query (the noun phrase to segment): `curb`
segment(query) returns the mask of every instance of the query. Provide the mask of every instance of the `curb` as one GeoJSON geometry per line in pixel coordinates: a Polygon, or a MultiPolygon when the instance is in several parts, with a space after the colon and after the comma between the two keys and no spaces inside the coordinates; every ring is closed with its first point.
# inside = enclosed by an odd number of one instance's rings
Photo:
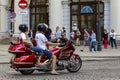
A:
{"type": "Polygon", "coordinates": [[[10,64],[10,62],[0,62],[0,64],[10,64]]]}
{"type": "MultiPolygon", "coordinates": [[[[120,60],[120,57],[114,57],[112,58],[113,57],[109,58],[111,57],[107,58],[99,57],[101,58],[92,59],[93,57],[90,59],[91,58],[87,59],[84,59],[82,56],[81,59],[83,62],[92,61],[105,61],[116,60],[120,60]],[[102,58],[104,59],[101,59],[102,58]]],[[[0,62],[0,64],[10,64],[10,62],[0,62]]]]}

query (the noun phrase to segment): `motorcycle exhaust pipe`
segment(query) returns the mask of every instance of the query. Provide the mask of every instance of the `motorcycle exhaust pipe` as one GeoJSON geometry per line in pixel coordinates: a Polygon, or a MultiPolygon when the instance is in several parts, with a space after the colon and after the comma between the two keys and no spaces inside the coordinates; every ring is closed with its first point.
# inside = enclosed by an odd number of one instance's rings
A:
{"type": "Polygon", "coordinates": [[[33,67],[31,68],[19,68],[15,69],[16,71],[25,70],[38,70],[39,68],[39,70],[44,68],[37,67],[33,67]]]}

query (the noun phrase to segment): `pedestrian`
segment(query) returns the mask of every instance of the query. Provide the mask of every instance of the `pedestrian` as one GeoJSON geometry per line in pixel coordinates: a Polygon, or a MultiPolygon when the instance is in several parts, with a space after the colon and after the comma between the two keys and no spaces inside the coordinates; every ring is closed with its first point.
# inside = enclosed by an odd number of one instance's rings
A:
{"type": "Polygon", "coordinates": [[[80,46],[80,37],[81,33],[79,29],[78,28],[75,34],[75,38],[76,42],[75,40],[76,44],[75,42],[76,46],[80,46]]]}
{"type": "Polygon", "coordinates": [[[70,34],[70,39],[73,40],[75,39],[75,33],[72,29],[72,32],[70,34]]]}
{"type": "Polygon", "coordinates": [[[52,30],[47,26],[49,25],[46,25],[45,35],[49,42],[50,41],[51,41],[52,30]]]}
{"type": "MultiPolygon", "coordinates": [[[[42,23],[41,24],[38,24],[37,29],[38,29],[38,32],[36,33],[35,38],[37,43],[37,47],[42,48],[43,49],[43,52],[50,59],[52,58],[52,71],[51,71],[51,74],[59,74],[58,72],[56,72],[55,67],[56,67],[56,56],[49,51],[47,50],[47,45],[54,45],[54,46],[57,46],[60,45],[60,43],[53,43],[47,40],[47,38],[45,37],[44,32],[46,28],[46,24],[42,23]]],[[[40,58],[39,58],[40,59],[40,58]]],[[[40,60],[39,61],[40,61],[40,60]]]]}
{"type": "Polygon", "coordinates": [[[31,42],[32,41],[33,35],[32,29],[30,29],[28,33],[28,38],[31,42]]]}
{"type": "Polygon", "coordinates": [[[110,36],[110,42],[112,49],[115,45],[115,48],[117,48],[116,38],[116,34],[114,29],[111,29],[110,36]],[[114,46],[113,47],[113,45],[114,45],[114,46]]]}
{"type": "Polygon", "coordinates": [[[89,39],[90,35],[87,30],[87,28],[85,28],[84,31],[84,41],[83,48],[79,51],[83,52],[86,47],[90,45],[89,39]]]}
{"type": "Polygon", "coordinates": [[[54,34],[55,39],[58,43],[61,37],[61,32],[59,26],[58,27],[57,25],[56,30],[54,34]]]}
{"type": "Polygon", "coordinates": [[[107,49],[108,45],[108,34],[106,29],[104,29],[103,36],[103,41],[104,49],[107,49]]]}
{"type": "Polygon", "coordinates": [[[64,38],[66,38],[66,32],[65,27],[62,27],[61,37],[64,38]]]}
{"type": "Polygon", "coordinates": [[[91,40],[90,41],[90,52],[92,52],[92,48],[93,48],[95,53],[96,51],[96,34],[92,28],[92,32],[90,36],[91,40]]]}
{"type": "Polygon", "coordinates": [[[13,39],[13,31],[10,29],[9,31],[10,41],[14,40],[13,39]]]}

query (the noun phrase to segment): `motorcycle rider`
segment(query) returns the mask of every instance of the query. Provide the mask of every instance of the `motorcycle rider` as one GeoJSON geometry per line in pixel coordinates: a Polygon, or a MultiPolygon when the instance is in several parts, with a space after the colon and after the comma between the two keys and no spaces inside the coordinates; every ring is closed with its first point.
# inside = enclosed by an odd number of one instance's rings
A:
{"type": "Polygon", "coordinates": [[[41,57],[44,53],[48,58],[52,58],[52,69],[51,74],[58,74],[60,73],[56,72],[55,68],[56,64],[56,56],[51,53],[51,52],[47,50],[47,48],[46,44],[51,45],[60,45],[60,43],[53,43],[48,41],[44,34],[45,28],[46,30],[46,25],[44,24],[38,24],[37,28],[38,26],[38,32],[36,34],[35,38],[37,43],[37,47],[33,47],[33,44],[32,43],[28,41],[27,36],[26,34],[27,30],[28,29],[26,24],[21,24],[19,27],[20,32],[19,39],[22,39],[22,41],[30,44],[30,46],[31,44],[30,49],[38,52],[38,57],[39,55],[38,61],[38,65],[43,66],[42,62],[41,64],[40,61],[41,57]]]}
{"type": "MultiPolygon", "coordinates": [[[[51,52],[47,50],[47,45],[53,45],[57,46],[61,44],[59,43],[55,43],[48,41],[44,34],[44,33],[46,29],[46,24],[44,23],[40,23],[40,25],[39,23],[37,27],[38,31],[35,36],[35,39],[37,43],[37,47],[39,47],[43,49],[43,52],[49,59],[52,58],[52,69],[51,74],[58,74],[60,73],[56,72],[55,68],[56,66],[56,56],[51,53],[51,52]]],[[[40,61],[41,57],[40,56],[38,61],[40,61]]]]}

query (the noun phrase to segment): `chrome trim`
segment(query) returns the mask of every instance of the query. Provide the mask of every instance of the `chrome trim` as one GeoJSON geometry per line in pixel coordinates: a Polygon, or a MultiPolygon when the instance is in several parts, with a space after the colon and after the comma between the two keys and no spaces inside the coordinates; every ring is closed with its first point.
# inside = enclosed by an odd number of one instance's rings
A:
{"type": "Polygon", "coordinates": [[[8,50],[8,52],[26,52],[24,51],[18,51],[8,50]]]}
{"type": "Polygon", "coordinates": [[[14,68],[18,71],[23,70],[43,70],[45,68],[36,67],[32,67],[30,68],[14,68]]]}
{"type": "Polygon", "coordinates": [[[32,62],[12,62],[15,64],[35,64],[32,62]]]}

